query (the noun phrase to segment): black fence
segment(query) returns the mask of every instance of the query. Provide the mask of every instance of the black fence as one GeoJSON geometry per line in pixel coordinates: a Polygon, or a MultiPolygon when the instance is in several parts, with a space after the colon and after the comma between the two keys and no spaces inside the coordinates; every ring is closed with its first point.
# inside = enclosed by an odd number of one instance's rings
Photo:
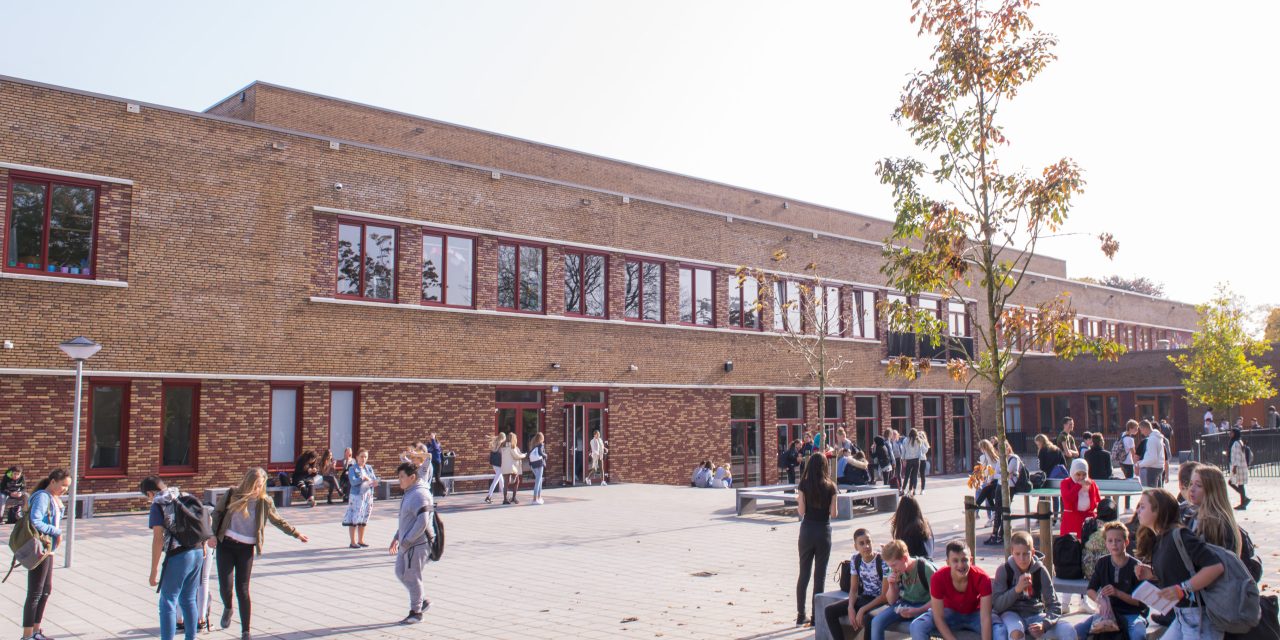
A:
{"type": "MultiPolygon", "coordinates": [[[[1270,477],[1280,477],[1280,430],[1272,429],[1254,429],[1242,431],[1242,440],[1251,450],[1253,454],[1250,470],[1250,476],[1270,477]]],[[[1230,469],[1230,431],[1200,436],[1193,442],[1195,447],[1193,454],[1199,462],[1216,465],[1228,473],[1230,469]]]]}

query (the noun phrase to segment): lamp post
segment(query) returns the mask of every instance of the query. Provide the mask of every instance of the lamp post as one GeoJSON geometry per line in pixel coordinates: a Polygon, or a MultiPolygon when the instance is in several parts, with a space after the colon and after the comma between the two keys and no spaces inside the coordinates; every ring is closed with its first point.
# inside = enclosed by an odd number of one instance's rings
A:
{"type": "Polygon", "coordinates": [[[61,343],[59,347],[66,355],[75,361],[76,370],[72,433],[70,502],[69,515],[66,526],[65,567],[70,569],[72,560],[77,501],[77,492],[79,469],[79,447],[83,365],[86,360],[94,355],[101,349],[101,345],[82,336],[61,343]]]}

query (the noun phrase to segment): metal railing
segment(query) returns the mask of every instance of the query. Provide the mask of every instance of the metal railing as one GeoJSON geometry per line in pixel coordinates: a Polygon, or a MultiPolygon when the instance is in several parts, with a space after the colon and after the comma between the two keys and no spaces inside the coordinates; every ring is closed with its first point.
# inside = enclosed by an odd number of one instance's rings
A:
{"type": "MultiPolygon", "coordinates": [[[[1252,450],[1253,458],[1250,468],[1250,475],[1260,477],[1280,477],[1280,429],[1253,429],[1242,431],[1242,440],[1252,450]]],[[[1197,461],[1218,466],[1229,474],[1230,464],[1230,431],[1198,436],[1194,442],[1195,447],[1194,454],[1197,461]]]]}

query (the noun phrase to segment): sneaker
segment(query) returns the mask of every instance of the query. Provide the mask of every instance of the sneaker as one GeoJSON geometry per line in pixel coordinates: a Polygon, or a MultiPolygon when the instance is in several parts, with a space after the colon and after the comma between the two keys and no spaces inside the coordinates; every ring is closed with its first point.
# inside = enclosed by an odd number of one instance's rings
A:
{"type": "Polygon", "coordinates": [[[608,485],[607,481],[601,481],[600,486],[608,486],[608,485]]]}
{"type": "Polygon", "coordinates": [[[368,548],[369,546],[368,544],[361,542],[359,543],[357,543],[359,548],[368,548]]]}
{"type": "Polygon", "coordinates": [[[31,636],[32,640],[54,640],[49,637],[44,635],[42,631],[36,631],[31,636]]]}
{"type": "Polygon", "coordinates": [[[543,505],[544,503],[543,499],[541,498],[539,498],[535,500],[534,503],[538,505],[543,505]]]}
{"type": "MultiPolygon", "coordinates": [[[[360,545],[359,545],[355,543],[351,543],[349,546],[350,549],[357,549],[361,548],[360,545]]],[[[229,616],[229,614],[224,614],[224,616],[229,616]]],[[[230,619],[225,617],[224,617],[224,619],[230,619]]],[[[224,627],[225,629],[225,624],[224,627]]]]}
{"type": "Polygon", "coordinates": [[[231,625],[232,615],[234,610],[229,607],[225,607],[220,622],[220,626],[223,630],[227,628],[231,625]]]}
{"type": "Polygon", "coordinates": [[[252,637],[251,632],[247,631],[243,631],[241,635],[241,640],[252,640],[252,637]]]}
{"type": "Polygon", "coordinates": [[[592,484],[592,480],[589,478],[588,477],[585,481],[585,482],[587,486],[591,486],[592,484]]]}
{"type": "Polygon", "coordinates": [[[429,599],[424,599],[421,604],[421,611],[424,615],[432,603],[429,599]]]}
{"type": "Polygon", "coordinates": [[[423,616],[421,612],[411,612],[403,619],[398,623],[402,625],[411,625],[421,623],[423,619],[423,616]]]}

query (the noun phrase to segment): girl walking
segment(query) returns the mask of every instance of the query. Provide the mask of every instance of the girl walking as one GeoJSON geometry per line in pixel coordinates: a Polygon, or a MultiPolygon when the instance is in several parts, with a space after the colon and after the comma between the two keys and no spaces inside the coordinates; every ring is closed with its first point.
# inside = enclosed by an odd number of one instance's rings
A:
{"type": "Polygon", "coordinates": [[[343,525],[349,527],[350,539],[349,547],[353,549],[369,547],[364,541],[366,528],[371,512],[375,489],[379,481],[372,466],[367,463],[369,453],[367,449],[361,449],[354,461],[346,470],[350,483],[350,501],[344,515],[343,525]]]}
{"type": "Polygon", "coordinates": [[[1248,459],[1241,436],[1241,431],[1238,427],[1231,431],[1229,466],[1230,464],[1230,477],[1229,486],[1239,494],[1240,502],[1236,510],[1245,510],[1251,501],[1246,495],[1246,487],[1249,477],[1249,470],[1248,459]]]}
{"type": "Polygon", "coordinates": [[[41,563],[28,571],[28,588],[23,610],[23,640],[50,640],[40,631],[44,611],[52,591],[53,553],[58,549],[62,534],[61,529],[62,519],[64,515],[62,497],[70,486],[71,478],[66,470],[59,468],[52,470],[48,476],[40,481],[29,499],[29,509],[27,515],[34,529],[42,536],[48,538],[47,555],[41,563]]]}
{"type": "Polygon", "coordinates": [[[832,544],[830,520],[837,516],[836,486],[830,478],[825,458],[822,453],[815,453],[809,458],[801,481],[797,488],[797,503],[802,522],[798,542],[800,567],[796,590],[797,626],[812,622],[812,617],[806,614],[807,592],[811,575],[814,583],[814,593],[820,593],[824,591],[828,560],[832,544]]]}
{"type": "Polygon", "coordinates": [[[506,474],[506,483],[503,493],[503,504],[518,504],[518,500],[516,495],[521,484],[522,468],[522,461],[526,456],[518,447],[515,434],[511,433],[500,449],[502,471],[506,474]],[[509,501],[505,492],[508,487],[512,493],[509,501]]]}
{"type": "Polygon", "coordinates": [[[528,456],[534,476],[533,499],[533,504],[542,505],[543,501],[541,496],[543,479],[546,463],[546,454],[544,444],[544,437],[543,433],[539,432],[534,437],[528,456]]]}
{"type": "Polygon", "coordinates": [[[494,478],[491,483],[489,490],[485,498],[485,503],[492,504],[492,496],[495,489],[501,490],[505,501],[506,492],[503,477],[503,462],[501,450],[506,442],[507,436],[506,432],[500,432],[493,436],[490,440],[489,446],[490,450],[489,457],[489,463],[493,469],[494,473],[494,478]]]}
{"type": "Polygon", "coordinates": [[[259,467],[247,470],[239,487],[230,489],[219,501],[212,516],[212,527],[217,546],[216,560],[220,595],[224,607],[220,623],[221,629],[229,627],[234,609],[231,603],[233,580],[236,599],[240,612],[241,640],[250,640],[251,615],[250,582],[254,557],[261,554],[267,521],[286,534],[304,543],[308,542],[308,537],[300,533],[278,514],[272,501],[266,493],[266,472],[259,467]]]}
{"type": "Polygon", "coordinates": [[[919,431],[911,428],[903,446],[904,470],[904,479],[901,490],[903,495],[914,495],[921,462],[921,447],[919,431]]]}

